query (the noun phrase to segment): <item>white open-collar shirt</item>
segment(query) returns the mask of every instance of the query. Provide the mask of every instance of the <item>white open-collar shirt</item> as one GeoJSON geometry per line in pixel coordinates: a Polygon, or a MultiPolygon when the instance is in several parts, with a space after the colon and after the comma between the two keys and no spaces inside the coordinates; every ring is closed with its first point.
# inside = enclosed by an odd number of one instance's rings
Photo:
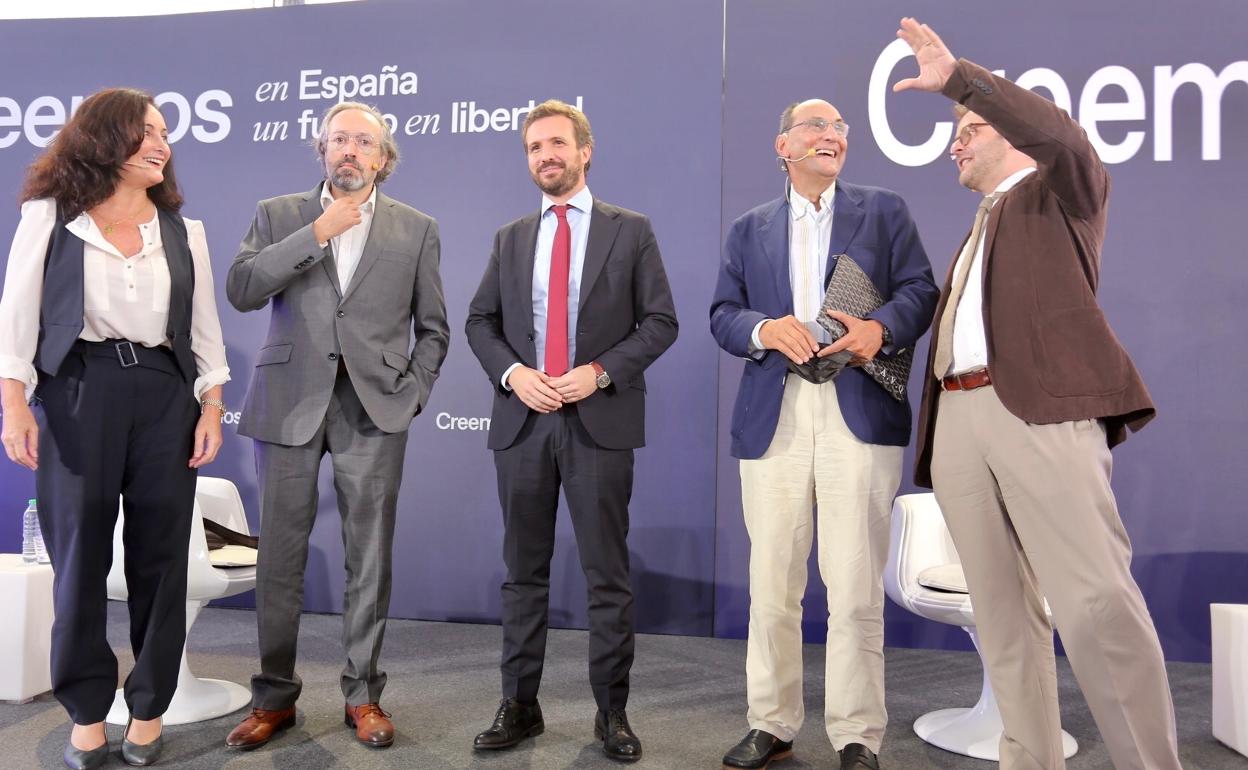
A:
{"type": "MultiPolygon", "coordinates": [[[[986,220],[979,239],[970,255],[972,260],[965,287],[957,304],[953,328],[952,361],[949,374],[960,374],[984,368],[988,365],[987,349],[983,313],[983,252],[987,230],[986,220]]],[[[1027,167],[1004,179],[993,192],[1002,195],[1035,171],[1035,167],[1027,167]]],[[[964,250],[955,266],[954,276],[960,268],[962,259],[967,257],[964,250]]],[[[999,197],[993,205],[1001,203],[999,197]]]]}
{"type": "MultiPolygon", "coordinates": [[[[84,327],[78,338],[88,341],[123,338],[147,347],[170,346],[166,338],[171,282],[157,214],[138,226],[144,242],[139,252],[127,258],[107,239],[91,217],[84,213],[63,226],[84,241],[84,327]]],[[[0,307],[0,378],[24,381],[29,398],[39,379],[33,364],[38,340],[45,261],[56,220],[56,205],[53,199],[38,199],[25,202],[9,255],[0,307]]],[[[216,306],[210,258],[202,222],[184,217],[194,270],[194,285],[191,314],[191,348],[198,369],[193,391],[197,399],[208,389],[231,380],[216,306]]]]}

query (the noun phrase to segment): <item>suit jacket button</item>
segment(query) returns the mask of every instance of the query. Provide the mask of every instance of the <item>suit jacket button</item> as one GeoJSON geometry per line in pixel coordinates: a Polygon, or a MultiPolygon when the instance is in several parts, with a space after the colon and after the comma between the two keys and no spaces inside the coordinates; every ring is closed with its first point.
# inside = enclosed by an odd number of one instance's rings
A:
{"type": "Polygon", "coordinates": [[[336,314],[338,318],[340,318],[345,317],[345,312],[340,310],[336,312],[336,314]]]}
{"type": "Polygon", "coordinates": [[[337,353],[332,353],[332,352],[328,354],[328,359],[331,361],[335,361],[339,358],[337,353]]]}

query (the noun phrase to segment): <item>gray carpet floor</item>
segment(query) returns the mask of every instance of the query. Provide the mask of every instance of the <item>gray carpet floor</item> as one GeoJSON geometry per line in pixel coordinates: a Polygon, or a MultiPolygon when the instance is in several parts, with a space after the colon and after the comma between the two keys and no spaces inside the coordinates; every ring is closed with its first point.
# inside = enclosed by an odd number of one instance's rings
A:
{"type": "MultiPolygon", "coordinates": [[[[389,625],[382,664],[390,676],[382,705],[393,713],[399,735],[390,750],[370,750],[356,743],[342,721],[342,700],[337,681],[341,665],[339,616],[306,615],[301,628],[299,671],[305,682],[297,725],[260,750],[245,754],[226,750],[222,740],[244,712],[208,722],[168,728],[164,767],[316,770],[327,768],[499,769],[621,768],[603,757],[592,735],[594,705],[586,679],[587,637],[584,631],[551,631],[541,697],[547,732],[507,752],[479,756],[471,751],[472,736],[489,725],[497,705],[500,629],[496,626],[394,620],[389,625]]],[[[628,715],[645,748],[641,768],[719,768],[721,755],[745,733],[744,641],[644,635],[638,637],[628,715]]],[[[953,755],[921,742],[910,728],[915,718],[932,709],[972,705],[980,688],[980,665],[974,653],[888,649],[886,685],[890,722],[880,759],[886,770],[952,769],[993,770],[995,764],[953,755]]],[[[47,693],[24,705],[0,704],[0,769],[63,768],[60,756],[70,728],[64,711],[47,693]]],[[[1248,770],[1248,760],[1213,740],[1210,727],[1210,668],[1200,664],[1170,664],[1182,758],[1188,770],[1248,770]]],[[[191,666],[198,675],[246,683],[256,664],[255,614],[245,610],[207,609],[193,628],[190,644],[191,666]]],[[[825,770],[839,767],[822,727],[823,649],[809,645],[805,651],[807,722],[796,741],[794,758],[773,765],[774,770],[825,770]]],[[[1111,763],[1066,663],[1059,660],[1063,726],[1080,742],[1080,752],[1067,763],[1070,770],[1110,769],[1111,763]]],[[[119,653],[123,675],[130,665],[123,605],[112,604],[109,635],[119,653]]],[[[115,747],[120,741],[121,727],[109,729],[115,747]]],[[[115,754],[106,767],[126,767],[115,754]]]]}

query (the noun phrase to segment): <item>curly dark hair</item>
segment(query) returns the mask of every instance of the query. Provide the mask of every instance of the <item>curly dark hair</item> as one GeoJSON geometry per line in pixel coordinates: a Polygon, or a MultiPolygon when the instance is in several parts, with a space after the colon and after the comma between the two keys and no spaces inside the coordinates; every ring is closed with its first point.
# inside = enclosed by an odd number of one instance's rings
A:
{"type": "MultiPolygon", "coordinates": [[[[56,200],[62,216],[70,221],[109,198],[116,189],[123,164],[138,151],[143,141],[147,106],[156,106],[153,97],[144,91],[130,88],[110,88],[99,91],[84,100],[66,124],[52,140],[47,150],[30,165],[20,197],[20,202],[49,197],[56,200]]],[[[179,211],[183,202],[170,157],[163,170],[164,181],[148,189],[148,196],[157,207],[173,212],[179,211]]]]}

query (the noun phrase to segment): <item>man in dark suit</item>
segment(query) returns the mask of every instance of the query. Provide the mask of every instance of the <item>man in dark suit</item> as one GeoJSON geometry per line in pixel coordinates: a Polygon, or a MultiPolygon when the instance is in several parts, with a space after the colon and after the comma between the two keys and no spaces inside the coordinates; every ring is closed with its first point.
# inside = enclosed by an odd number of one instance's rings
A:
{"type": "Polygon", "coordinates": [[[966,60],[956,60],[933,30],[907,17],[898,32],[915,53],[921,73],[893,87],[942,93],[955,101],[959,121],[951,151],[961,185],[984,195],[971,230],[951,268],[937,314],[919,424],[915,483],[933,488],[958,550],[973,601],[984,658],[1005,726],[1000,743],[1001,767],[1010,770],[1053,770],[1064,767],[1051,628],[1045,610],[1045,597],[1086,700],[1117,770],[1179,770],[1175,723],[1162,653],[1148,610],[1130,572],[1130,546],[1110,487],[1111,447],[1154,417],[1154,408],[1144,384],[1104,318],[1096,299],[1110,185],[1109,175],[1083,130],[1056,105],[966,60]]]}
{"type": "Polygon", "coordinates": [[[911,349],[929,325],[937,296],[930,266],[905,203],[896,193],[841,181],[849,128],[836,108],[824,100],[807,100],[784,110],[774,148],[781,167],[789,176],[788,194],[745,213],[730,226],[711,313],[711,330],[723,350],[746,359],[730,429],[732,456],[740,458],[743,510],[750,541],[750,618],[746,665],[749,733],[723,759],[727,767],[759,768],[788,755],[803,721],[801,607],[812,540],[812,508],[817,502],[818,560],[828,595],[825,728],[844,768],[875,768],[886,721],[883,685],[883,571],[887,555],[890,505],[900,482],[903,448],[910,438],[910,403],[897,400],[860,368],[850,365],[829,381],[819,372],[826,357],[848,350],[855,365],[911,349]],[[856,261],[886,301],[864,319],[831,312],[849,331],[836,341],[816,322],[826,287],[842,253],[856,261]]]}
{"type": "Polygon", "coordinates": [[[550,570],[559,488],[564,489],[589,590],[589,675],[596,703],[595,734],[609,758],[637,760],[642,748],[625,715],[633,653],[632,598],[626,537],[633,471],[633,450],[644,445],[645,369],[672,344],[678,334],[675,310],[659,250],[648,218],[592,198],[585,181],[594,146],[589,122],[579,110],[553,99],[537,106],[527,117],[522,133],[531,175],[543,194],[541,209],[501,228],[496,235],[490,261],[470,308],[465,332],[495,391],[488,445],[494,451],[504,522],[504,559],[508,573],[502,588],[502,701],[492,726],[474,739],[476,750],[505,749],[545,729],[537,699],[545,648],[550,570]]]}
{"type": "Polygon", "coordinates": [[[227,296],[236,309],[252,312],[272,302],[268,337],[259,352],[238,432],[254,438],[261,497],[261,531],[256,593],[261,672],[252,678],[253,710],[227,738],[227,746],[251,750],[294,723],[301,681],[294,669],[309,538],[318,504],[317,477],[324,454],[331,454],[343,534],[347,575],[343,617],[346,662],[341,679],[346,722],[366,746],[383,747],[392,743],[395,729],[378,702],[387,677],[378,664],[390,598],[393,533],[409,425],[428,399],[446,353],[449,339],[440,274],[440,243],[434,219],[381,193],[379,187],[398,163],[398,149],[380,112],[367,105],[347,101],[331,108],[322,120],[318,144],[326,179],[310,191],[262,201],[227,277],[227,296]]]}

